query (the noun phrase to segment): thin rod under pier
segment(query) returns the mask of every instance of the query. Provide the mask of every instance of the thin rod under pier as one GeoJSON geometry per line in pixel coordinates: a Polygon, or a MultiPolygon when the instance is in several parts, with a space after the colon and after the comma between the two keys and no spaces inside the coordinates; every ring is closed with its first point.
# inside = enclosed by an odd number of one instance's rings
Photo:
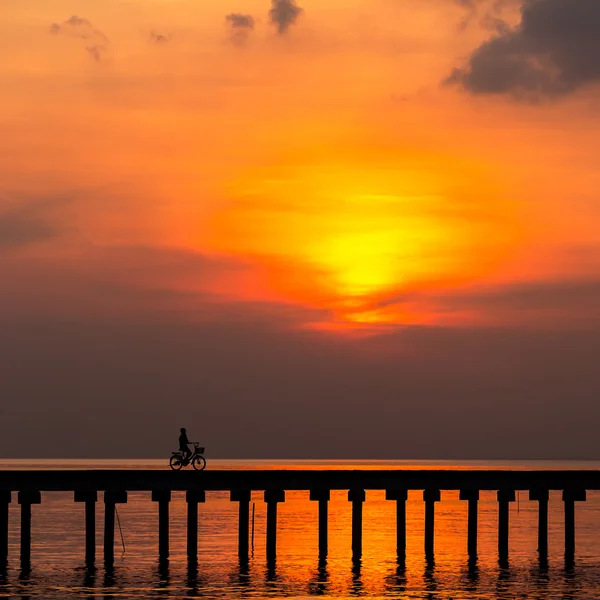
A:
{"type": "Polygon", "coordinates": [[[435,509],[435,502],[440,501],[441,497],[440,490],[425,489],[423,493],[423,498],[425,502],[425,537],[424,544],[426,561],[433,562],[434,558],[434,531],[435,509]]]}
{"type": "Polygon", "coordinates": [[[188,564],[196,564],[198,555],[198,503],[205,503],[205,491],[201,490],[189,490],[186,492],[187,512],[187,554],[188,564]]]}
{"type": "Polygon", "coordinates": [[[319,521],[318,525],[319,545],[319,558],[321,559],[325,558],[328,552],[328,505],[330,498],[330,490],[310,490],[310,501],[318,501],[318,511],[319,521]]]}
{"type": "Polygon", "coordinates": [[[267,561],[271,562],[276,559],[277,524],[277,503],[285,501],[285,491],[278,489],[276,490],[265,490],[264,495],[264,500],[267,505],[267,522],[266,527],[267,529],[266,552],[267,561]]]}
{"type": "Polygon", "coordinates": [[[477,559],[478,522],[478,512],[479,490],[460,490],[460,500],[464,500],[468,501],[468,536],[467,547],[469,560],[473,561],[477,559]]]}
{"type": "Polygon", "coordinates": [[[406,502],[408,498],[408,491],[404,489],[388,489],[386,492],[386,500],[396,501],[396,522],[397,544],[397,559],[403,562],[406,556],[406,502]]]}
{"type": "Polygon", "coordinates": [[[159,561],[166,561],[169,556],[169,506],[171,499],[171,490],[152,490],[152,501],[158,503],[159,531],[159,561]]]}
{"type": "Polygon", "coordinates": [[[497,497],[499,505],[498,548],[500,562],[504,563],[508,561],[509,551],[509,503],[515,501],[515,490],[499,490],[497,493],[497,497]]]}
{"type": "Polygon", "coordinates": [[[96,516],[95,512],[97,499],[97,491],[74,491],[74,501],[77,503],[85,503],[85,559],[86,565],[91,566],[95,563],[96,535],[96,516]]]}
{"type": "Polygon", "coordinates": [[[251,498],[251,490],[232,490],[230,493],[230,501],[239,503],[238,547],[238,553],[240,560],[247,561],[249,556],[249,510],[251,498]]]}
{"type": "Polygon", "coordinates": [[[104,561],[107,566],[111,566],[114,562],[114,541],[115,519],[115,505],[119,503],[127,503],[127,491],[104,491],[105,514],[104,529],[104,561]]]}
{"type": "Polygon", "coordinates": [[[546,562],[548,557],[548,514],[549,490],[530,490],[529,495],[530,501],[537,501],[539,505],[538,516],[538,550],[539,558],[542,562],[546,562]]]}
{"type": "Polygon", "coordinates": [[[586,501],[586,490],[568,489],[563,490],[563,497],[565,517],[565,561],[571,564],[575,559],[575,501],[586,501]]]}
{"type": "Polygon", "coordinates": [[[11,502],[11,492],[7,490],[0,491],[0,569],[4,568],[8,558],[8,542],[9,520],[9,505],[11,502]]]}
{"type": "Polygon", "coordinates": [[[362,525],[363,507],[366,497],[366,493],[364,489],[350,489],[348,493],[348,499],[352,504],[352,555],[353,559],[359,559],[362,555],[362,525]]]}

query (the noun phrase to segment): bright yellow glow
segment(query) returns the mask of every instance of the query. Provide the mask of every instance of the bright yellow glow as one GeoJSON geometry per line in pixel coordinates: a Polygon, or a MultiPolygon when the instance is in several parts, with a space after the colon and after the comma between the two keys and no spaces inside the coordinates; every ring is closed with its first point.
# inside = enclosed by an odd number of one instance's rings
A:
{"type": "MultiPolygon", "coordinates": [[[[278,165],[256,170],[232,183],[224,207],[214,217],[209,245],[217,251],[250,257],[268,271],[275,271],[271,284],[292,299],[304,301],[312,306],[331,309],[338,319],[358,323],[417,322],[429,319],[425,314],[420,317],[411,310],[377,307],[378,297],[425,286],[434,281],[469,278],[480,268],[472,252],[473,245],[483,244],[488,261],[493,254],[492,248],[499,243],[497,225],[469,220],[471,208],[468,197],[462,197],[456,210],[457,178],[450,165],[410,167],[420,161],[404,159],[404,169],[390,162],[378,163],[367,157],[361,161],[328,164],[325,160],[293,167],[278,165]]],[[[498,210],[498,203],[489,192],[489,210],[498,210]]]]}

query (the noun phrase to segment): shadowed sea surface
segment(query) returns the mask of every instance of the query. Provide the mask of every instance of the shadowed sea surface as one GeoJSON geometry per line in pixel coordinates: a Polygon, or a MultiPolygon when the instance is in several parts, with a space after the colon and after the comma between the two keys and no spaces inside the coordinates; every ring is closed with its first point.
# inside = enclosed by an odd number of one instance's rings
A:
{"type": "MultiPolygon", "coordinates": [[[[510,564],[502,569],[497,560],[497,505],[495,492],[482,492],[479,511],[479,557],[476,565],[470,565],[467,556],[467,503],[458,499],[458,492],[442,492],[442,501],[436,505],[435,564],[427,565],[423,552],[424,508],[421,492],[410,492],[407,504],[407,555],[405,565],[397,564],[395,552],[395,503],[386,501],[384,491],[367,491],[363,517],[363,558],[354,563],[351,554],[351,507],[345,491],[332,491],[329,515],[329,554],[325,563],[318,560],[317,503],[310,502],[307,492],[286,492],[286,501],[278,508],[278,554],[276,564],[268,567],[265,555],[265,506],[261,492],[252,493],[255,510],[255,545],[248,565],[240,565],[237,554],[237,504],[229,502],[229,493],[207,492],[205,504],[199,504],[199,558],[197,568],[188,568],[186,556],[186,507],[184,493],[173,492],[171,505],[170,558],[168,565],[158,565],[158,508],[147,492],[129,492],[128,503],[117,507],[126,551],[116,530],[114,568],[106,572],[102,559],[103,502],[97,504],[97,565],[95,571],[84,568],[84,506],[73,502],[73,493],[42,493],[42,504],[32,507],[32,564],[29,573],[19,569],[19,509],[15,493],[9,511],[9,568],[0,571],[0,598],[221,598],[336,597],[474,599],[552,598],[567,599],[600,598],[600,493],[588,492],[588,501],[576,504],[576,563],[567,567],[564,560],[564,517],[560,492],[551,492],[549,510],[549,562],[541,566],[537,557],[537,505],[522,491],[510,509],[510,564]]],[[[587,462],[411,461],[208,461],[208,469],[302,469],[421,468],[600,469],[600,463],[587,462]]],[[[54,460],[32,461],[0,460],[0,469],[46,468],[51,469],[167,469],[167,460],[54,460]]]]}

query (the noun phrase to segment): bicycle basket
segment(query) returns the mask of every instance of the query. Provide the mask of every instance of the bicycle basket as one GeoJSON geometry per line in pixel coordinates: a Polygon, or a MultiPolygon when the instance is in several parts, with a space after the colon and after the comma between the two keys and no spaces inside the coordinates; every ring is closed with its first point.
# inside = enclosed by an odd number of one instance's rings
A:
{"type": "Polygon", "coordinates": [[[199,454],[203,454],[205,450],[205,448],[203,447],[198,447],[196,451],[199,454]]]}

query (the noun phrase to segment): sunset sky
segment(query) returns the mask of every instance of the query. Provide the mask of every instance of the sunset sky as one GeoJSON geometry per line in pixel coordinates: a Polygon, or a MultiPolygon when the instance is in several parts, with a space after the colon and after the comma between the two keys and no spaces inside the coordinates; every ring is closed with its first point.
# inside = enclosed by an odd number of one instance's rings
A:
{"type": "Polygon", "coordinates": [[[56,455],[141,455],[164,452],[183,421],[222,456],[440,456],[507,455],[498,444],[509,438],[511,455],[600,457],[600,382],[597,365],[600,346],[600,3],[596,0],[146,0],[21,0],[0,4],[0,325],[0,355],[6,373],[0,379],[0,455],[39,454],[44,447],[56,455]],[[13,446],[25,428],[38,440],[25,450],[13,446]],[[131,440],[132,427],[143,440],[144,450],[131,440]],[[357,448],[354,441],[366,431],[371,435],[357,448]]]}

